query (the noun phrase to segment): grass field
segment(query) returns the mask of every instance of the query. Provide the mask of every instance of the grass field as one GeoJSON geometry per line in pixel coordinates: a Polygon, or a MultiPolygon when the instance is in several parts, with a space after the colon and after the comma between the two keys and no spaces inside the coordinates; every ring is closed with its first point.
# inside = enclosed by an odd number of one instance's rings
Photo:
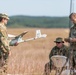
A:
{"type": "MultiPolygon", "coordinates": [[[[23,39],[25,39],[30,38],[35,36],[35,33],[36,29],[40,29],[42,33],[48,34],[47,35],[47,37],[45,38],[38,39],[36,40],[23,43],[21,43],[17,46],[15,46],[11,47],[11,54],[9,58],[8,65],[8,73],[12,75],[18,74],[19,75],[43,75],[44,71],[44,67],[45,65],[49,60],[49,58],[48,57],[51,50],[51,48],[56,44],[52,41],[54,41],[56,37],[61,37],[65,38],[68,37],[69,30],[67,29],[62,29],[64,28],[60,29],[48,29],[40,28],[42,29],[38,28],[30,28],[14,29],[10,29],[12,28],[8,29],[8,33],[11,34],[17,35],[23,32],[23,31],[27,31],[29,32],[25,35],[24,35],[23,39]]],[[[65,43],[66,45],[68,44],[66,43],[65,43]]]]}

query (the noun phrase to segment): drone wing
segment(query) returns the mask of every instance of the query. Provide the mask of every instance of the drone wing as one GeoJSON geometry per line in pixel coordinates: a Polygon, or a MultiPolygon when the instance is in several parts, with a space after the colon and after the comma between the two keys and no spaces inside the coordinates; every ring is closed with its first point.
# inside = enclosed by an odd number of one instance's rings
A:
{"type": "Polygon", "coordinates": [[[19,38],[20,36],[20,38],[24,36],[28,31],[24,31],[24,32],[15,37],[15,38],[19,38]]]}

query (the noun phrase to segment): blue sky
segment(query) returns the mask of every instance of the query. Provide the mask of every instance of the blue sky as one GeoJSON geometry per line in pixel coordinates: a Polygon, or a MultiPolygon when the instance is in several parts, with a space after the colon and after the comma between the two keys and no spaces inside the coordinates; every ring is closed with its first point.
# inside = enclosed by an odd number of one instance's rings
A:
{"type": "MultiPolygon", "coordinates": [[[[10,16],[15,15],[22,15],[37,16],[68,16],[69,15],[70,5],[70,0],[1,0],[0,3],[0,13],[6,13],[10,16]]],[[[74,13],[76,10],[76,0],[72,1],[75,3],[73,3],[74,5],[74,13]]]]}

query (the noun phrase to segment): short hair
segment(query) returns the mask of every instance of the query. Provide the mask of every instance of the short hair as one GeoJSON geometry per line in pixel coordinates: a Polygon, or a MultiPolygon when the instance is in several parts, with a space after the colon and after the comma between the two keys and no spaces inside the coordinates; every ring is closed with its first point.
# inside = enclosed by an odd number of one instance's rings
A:
{"type": "Polygon", "coordinates": [[[1,22],[3,18],[1,16],[0,18],[0,22],[1,22]]]}
{"type": "Polygon", "coordinates": [[[69,16],[70,20],[72,16],[72,15],[76,15],[76,13],[71,13],[69,16]]]}

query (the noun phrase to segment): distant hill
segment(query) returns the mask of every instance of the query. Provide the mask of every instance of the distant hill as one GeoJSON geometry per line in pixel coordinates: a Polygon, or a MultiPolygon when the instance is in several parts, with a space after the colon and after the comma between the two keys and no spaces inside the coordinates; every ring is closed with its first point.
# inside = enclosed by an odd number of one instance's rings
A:
{"type": "Polygon", "coordinates": [[[18,15],[16,16],[10,16],[10,19],[7,26],[10,27],[33,27],[46,28],[68,28],[69,26],[69,18],[67,17],[52,17],[38,16],[26,16],[22,15],[18,15]]]}

